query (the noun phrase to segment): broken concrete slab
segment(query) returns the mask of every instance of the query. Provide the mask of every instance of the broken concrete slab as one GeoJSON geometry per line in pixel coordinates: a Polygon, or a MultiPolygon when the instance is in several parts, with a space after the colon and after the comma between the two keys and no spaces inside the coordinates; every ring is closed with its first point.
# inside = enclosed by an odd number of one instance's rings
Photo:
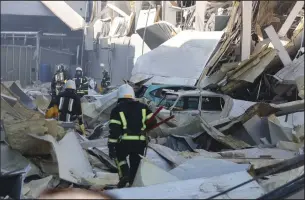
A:
{"type": "Polygon", "coordinates": [[[23,153],[24,154],[30,154],[35,155],[47,154],[50,152],[50,148],[48,144],[44,142],[38,141],[28,136],[27,133],[39,134],[42,135],[47,132],[47,127],[45,127],[45,120],[37,120],[33,121],[29,120],[27,121],[20,122],[12,125],[5,126],[6,130],[7,140],[11,147],[23,153]]]}
{"type": "Polygon", "coordinates": [[[43,173],[51,175],[55,175],[58,176],[59,172],[58,168],[58,164],[57,161],[49,160],[44,160],[40,159],[37,161],[37,165],[40,166],[41,169],[43,173]]]}
{"type": "Polygon", "coordinates": [[[297,112],[286,115],[278,116],[277,115],[277,119],[280,121],[281,125],[281,126],[285,127],[289,127],[294,128],[296,127],[304,124],[304,111],[302,112],[297,112]]]}
{"type": "MultiPolygon", "coordinates": [[[[225,190],[235,186],[249,180],[253,178],[246,172],[235,172],[237,173],[226,174],[221,176],[217,176],[210,178],[202,178],[187,180],[166,183],[144,187],[136,187],[119,189],[109,190],[104,193],[108,194],[119,199],[144,199],[148,198],[153,199],[158,199],[162,198],[169,199],[206,199],[225,190]]],[[[244,185],[234,190],[220,196],[217,198],[229,198],[231,199],[236,198],[240,199],[255,198],[262,196],[264,192],[260,185],[255,181],[244,185]]]]}
{"type": "Polygon", "coordinates": [[[36,180],[31,181],[28,183],[24,184],[22,191],[23,195],[28,198],[34,199],[38,198],[41,193],[46,189],[47,189],[49,184],[53,177],[51,175],[44,178],[36,180]]]}
{"type": "Polygon", "coordinates": [[[3,94],[1,94],[1,121],[2,119],[5,124],[11,124],[15,122],[13,121],[21,120],[25,120],[26,118],[21,114],[16,111],[13,107],[16,103],[17,101],[15,98],[7,96],[3,94]]]}
{"type": "Polygon", "coordinates": [[[114,161],[108,156],[109,154],[108,147],[106,146],[102,147],[98,147],[88,148],[88,152],[93,155],[95,156],[102,162],[112,171],[116,172],[117,171],[117,167],[114,161]]]}
{"type": "Polygon", "coordinates": [[[23,154],[32,155],[45,155],[50,153],[51,147],[48,143],[34,138],[29,136],[28,133],[39,135],[43,135],[47,133],[48,129],[46,125],[46,120],[44,119],[40,119],[38,120],[32,120],[18,121],[13,124],[8,125],[4,124],[4,125],[6,132],[7,141],[12,148],[19,151],[23,154]]]}
{"type": "Polygon", "coordinates": [[[88,153],[87,156],[90,163],[92,167],[99,168],[97,169],[104,170],[109,170],[109,168],[95,156],[92,155],[88,153]]]}
{"type": "Polygon", "coordinates": [[[206,131],[207,134],[220,143],[225,145],[230,148],[235,149],[240,149],[252,147],[250,145],[243,141],[236,139],[230,135],[225,135],[219,131],[214,127],[210,125],[201,117],[200,116],[201,124],[202,128],[206,131]]]}
{"type": "Polygon", "coordinates": [[[304,143],[298,143],[283,141],[279,141],[276,145],[277,148],[290,151],[298,152],[301,147],[304,146],[304,143]]]}
{"type": "Polygon", "coordinates": [[[299,77],[304,77],[304,55],[301,56],[293,61],[292,63],[287,66],[286,66],[275,74],[274,77],[279,80],[282,84],[296,84],[296,79],[299,77]]]}
{"type": "Polygon", "coordinates": [[[249,120],[243,124],[243,126],[246,130],[250,137],[254,140],[257,145],[262,143],[261,140],[261,138],[266,138],[269,142],[270,140],[270,135],[268,126],[267,119],[259,117],[260,116],[256,115],[249,120]]]}
{"type": "Polygon", "coordinates": [[[178,155],[178,153],[167,147],[158,144],[154,144],[150,143],[149,142],[148,147],[152,149],[156,152],[161,156],[170,162],[174,165],[177,166],[185,162],[185,159],[181,156],[178,155]]]}
{"type": "Polygon", "coordinates": [[[157,166],[167,172],[174,168],[175,166],[175,165],[163,157],[154,150],[149,147],[148,146],[146,157],[151,163],[157,166]]]}
{"type": "Polygon", "coordinates": [[[30,135],[35,138],[51,143],[56,156],[57,161],[58,165],[59,173],[60,178],[67,181],[78,184],[83,184],[80,178],[92,178],[94,175],[92,169],[88,160],[80,145],[78,140],[75,134],[79,134],[74,132],[68,132],[63,139],[58,142],[50,135],[39,136],[31,134],[30,135]],[[78,155],[73,157],[70,155],[78,155]]]}
{"type": "Polygon", "coordinates": [[[145,42],[150,49],[152,50],[156,48],[177,34],[175,30],[173,25],[165,21],[160,21],[151,25],[137,29],[136,31],[141,37],[143,40],[144,33],[145,31],[145,42]]]}
{"type": "Polygon", "coordinates": [[[292,134],[293,127],[292,129],[292,127],[282,126],[283,123],[274,115],[272,115],[268,117],[268,122],[270,133],[271,143],[274,144],[275,144],[280,141],[296,141],[297,139],[294,134],[292,134]]]}
{"type": "Polygon", "coordinates": [[[257,169],[268,166],[276,164],[281,162],[285,159],[281,159],[265,158],[249,158],[251,159],[245,158],[222,158],[222,159],[233,162],[239,164],[251,164],[251,167],[253,167],[253,169],[257,169]]]}
{"type": "Polygon", "coordinates": [[[186,180],[198,178],[208,178],[236,172],[245,171],[249,170],[250,166],[249,164],[238,164],[228,161],[219,159],[207,158],[200,156],[187,160],[187,161],[170,171],[168,172],[171,174],[175,176],[181,180],[186,180]]]}
{"type": "Polygon", "coordinates": [[[82,148],[87,149],[91,147],[102,147],[107,146],[108,142],[108,138],[104,138],[100,139],[92,140],[85,141],[80,143],[82,147],[82,148]]]}
{"type": "Polygon", "coordinates": [[[141,161],[136,174],[135,179],[132,185],[132,187],[146,187],[146,186],[158,184],[163,183],[178,181],[179,179],[173,175],[167,172],[153,164],[150,161],[143,157],[141,161]]]}
{"type": "Polygon", "coordinates": [[[25,177],[36,175],[41,176],[41,172],[38,167],[31,162],[20,154],[18,151],[12,149],[6,144],[2,142],[0,143],[1,149],[1,174],[4,174],[14,172],[22,171],[26,169],[26,173],[25,177]]]}
{"type": "Polygon", "coordinates": [[[1,84],[1,93],[8,96],[18,99],[18,101],[12,104],[11,105],[12,108],[22,116],[26,119],[35,119],[44,118],[43,114],[40,113],[26,107],[21,103],[19,101],[20,98],[16,95],[8,88],[2,83],[1,84]]]}
{"type": "Polygon", "coordinates": [[[94,188],[102,188],[108,185],[114,185],[118,183],[119,181],[119,177],[117,173],[101,172],[97,172],[96,175],[96,177],[90,178],[81,178],[81,180],[84,184],[89,185],[94,188]]]}
{"type": "Polygon", "coordinates": [[[279,187],[290,181],[291,181],[300,176],[303,174],[304,174],[304,166],[302,166],[300,167],[295,169],[280,173],[270,176],[266,176],[267,180],[260,180],[259,182],[266,192],[270,192],[279,187]]]}
{"type": "Polygon", "coordinates": [[[263,149],[257,148],[251,148],[249,149],[236,150],[230,151],[218,152],[222,157],[227,158],[265,158],[282,159],[289,159],[294,157],[295,155],[295,153],[293,152],[275,148],[261,148],[263,149]]]}
{"type": "Polygon", "coordinates": [[[165,143],[163,145],[168,147],[174,150],[175,151],[195,151],[195,150],[198,146],[199,145],[194,142],[194,138],[195,138],[201,134],[201,132],[198,132],[200,133],[189,135],[183,135],[185,136],[171,134],[167,139],[165,143]]]}
{"type": "Polygon", "coordinates": [[[24,93],[22,89],[18,86],[18,83],[17,85],[15,81],[9,88],[15,95],[19,97],[20,102],[29,109],[34,109],[38,107],[34,104],[32,99],[24,93]]]}

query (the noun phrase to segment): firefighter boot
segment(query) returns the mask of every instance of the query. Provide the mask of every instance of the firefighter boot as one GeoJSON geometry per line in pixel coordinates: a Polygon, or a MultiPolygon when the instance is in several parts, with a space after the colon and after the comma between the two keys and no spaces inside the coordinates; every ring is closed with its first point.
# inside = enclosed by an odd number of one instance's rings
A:
{"type": "Polygon", "coordinates": [[[121,177],[117,186],[118,188],[122,188],[127,186],[128,188],[129,184],[129,177],[127,176],[123,176],[122,179],[121,177]]]}
{"type": "MultiPolygon", "coordinates": [[[[120,178],[118,185],[118,188],[122,188],[127,186],[127,184],[129,185],[128,183],[130,182],[129,173],[129,168],[127,164],[128,163],[125,163],[121,165],[118,170],[119,170],[119,175],[121,175],[120,178]]],[[[123,162],[125,162],[124,160],[123,162]]]]}

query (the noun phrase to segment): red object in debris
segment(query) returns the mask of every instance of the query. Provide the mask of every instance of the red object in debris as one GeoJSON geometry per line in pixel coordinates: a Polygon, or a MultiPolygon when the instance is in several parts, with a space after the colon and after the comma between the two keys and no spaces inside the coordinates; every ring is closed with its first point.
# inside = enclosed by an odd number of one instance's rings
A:
{"type": "Polygon", "coordinates": [[[158,123],[154,126],[147,131],[149,131],[159,126],[164,123],[165,123],[170,120],[174,118],[176,116],[173,115],[165,119],[158,123]]]}
{"type": "Polygon", "coordinates": [[[145,123],[148,124],[149,124],[156,116],[163,108],[163,106],[160,106],[153,114],[150,119],[145,123]]]}

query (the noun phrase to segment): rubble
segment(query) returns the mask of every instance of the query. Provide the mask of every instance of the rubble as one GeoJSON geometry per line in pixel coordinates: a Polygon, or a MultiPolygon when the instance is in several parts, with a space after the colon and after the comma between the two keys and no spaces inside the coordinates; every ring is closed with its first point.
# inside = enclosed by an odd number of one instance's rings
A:
{"type": "MultiPolygon", "coordinates": [[[[88,136],[82,136],[77,131],[79,127],[72,122],[60,122],[53,119],[45,119],[44,115],[50,102],[50,83],[35,82],[22,88],[20,81],[1,81],[1,163],[0,198],[38,198],[46,189],[83,187],[92,190],[104,191],[115,198],[175,198],[179,199],[220,198],[260,198],[274,196],[277,190],[285,191],[292,187],[294,181],[300,181],[304,175],[304,73],[304,3],[300,1],[206,2],[174,2],[147,2],[148,9],[143,9],[144,2],[136,2],[132,5],[118,6],[117,2],[103,2],[102,13],[91,16],[90,23],[81,24],[71,19],[63,20],[74,29],[82,29],[86,32],[84,50],[91,50],[88,63],[84,64],[86,73],[100,72],[93,67],[97,65],[109,72],[112,85],[101,93],[89,88],[89,94],[81,98],[83,118],[88,136]],[[134,182],[131,187],[111,190],[119,181],[117,165],[109,156],[108,148],[109,122],[111,110],[117,105],[117,92],[120,80],[131,85],[135,90],[137,101],[147,104],[153,112],[161,106],[165,108],[155,117],[159,122],[173,115],[175,118],[148,132],[149,140],[146,155],[142,159],[134,182]],[[126,77],[117,77],[112,68],[113,64],[125,73],[124,64],[118,61],[111,64],[114,54],[121,54],[117,46],[128,46],[133,44],[134,52],[128,52],[126,77]],[[98,47],[108,52],[108,66],[98,54],[91,56],[91,52],[97,52],[98,47]],[[239,185],[253,179],[251,183],[239,185]],[[178,87],[184,91],[175,91],[178,87]]],[[[62,20],[63,14],[51,3],[43,4],[50,8],[62,20]]],[[[68,8],[68,11],[79,18],[80,15],[68,8]]],[[[12,80],[4,76],[3,80],[12,80]]],[[[59,10],[66,10],[66,5],[59,10]]],[[[94,79],[89,80],[94,86],[94,79]]]]}
{"type": "Polygon", "coordinates": [[[250,165],[246,164],[238,164],[228,161],[219,159],[207,158],[206,158],[199,156],[196,157],[187,161],[170,171],[168,172],[171,174],[177,177],[181,180],[186,180],[198,178],[208,178],[236,172],[249,170],[250,165]]]}
{"type": "Polygon", "coordinates": [[[58,165],[59,172],[59,176],[61,179],[69,181],[73,183],[80,184],[82,178],[86,179],[87,178],[93,178],[94,175],[92,169],[89,162],[84,153],[74,132],[68,132],[63,139],[58,142],[51,135],[39,136],[31,134],[29,135],[38,139],[49,142],[51,143],[55,154],[58,165]],[[78,155],[75,157],[71,157],[71,155],[78,155]]]}
{"type": "Polygon", "coordinates": [[[52,180],[53,176],[49,176],[47,177],[42,179],[36,180],[34,180],[30,182],[25,184],[22,189],[22,195],[28,198],[38,198],[41,193],[46,189],[47,189],[49,182],[52,180]]]}
{"type": "Polygon", "coordinates": [[[291,181],[303,174],[304,174],[304,166],[294,169],[281,173],[276,174],[271,176],[267,176],[266,179],[267,180],[261,180],[260,182],[261,186],[265,189],[266,192],[270,192],[279,187],[290,181],[291,181]]]}
{"type": "Polygon", "coordinates": [[[172,182],[180,180],[179,179],[173,175],[163,170],[149,162],[147,159],[143,158],[139,166],[139,170],[138,170],[134,181],[132,185],[132,187],[144,187],[157,184],[172,182]]]}
{"type": "MultiPolygon", "coordinates": [[[[162,198],[168,198],[173,199],[177,198],[188,199],[199,199],[208,198],[213,195],[245,181],[249,180],[252,177],[246,172],[235,172],[237,173],[226,174],[221,176],[217,176],[210,178],[202,178],[186,180],[171,182],[143,187],[139,187],[119,189],[110,190],[105,192],[107,194],[119,199],[129,198],[136,199],[140,199],[151,198],[155,199],[162,198]]],[[[222,196],[220,197],[227,198],[249,198],[250,195],[252,199],[253,198],[257,198],[261,196],[265,193],[261,187],[257,182],[252,182],[222,196]]]]}
{"type": "Polygon", "coordinates": [[[147,82],[147,84],[155,83],[187,85],[194,86],[201,73],[202,66],[204,66],[214,51],[224,32],[205,32],[187,31],[183,31],[178,34],[153,50],[138,58],[135,66],[132,71],[132,76],[130,81],[137,82],[152,76],[154,77],[147,82]],[[164,56],[164,52],[167,52],[166,57],[164,56]],[[176,70],[178,68],[181,70],[176,70]]]}

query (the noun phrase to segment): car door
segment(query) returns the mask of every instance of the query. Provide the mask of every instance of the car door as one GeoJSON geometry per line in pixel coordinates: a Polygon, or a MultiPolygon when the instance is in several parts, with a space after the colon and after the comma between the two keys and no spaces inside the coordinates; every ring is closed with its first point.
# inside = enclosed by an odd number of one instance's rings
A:
{"type": "Polygon", "coordinates": [[[175,115],[175,122],[180,126],[184,124],[186,124],[198,117],[200,113],[199,108],[199,96],[181,96],[178,100],[176,104],[171,108],[171,114],[174,115],[175,115]]]}
{"type": "Polygon", "coordinates": [[[201,117],[207,121],[209,123],[213,123],[211,122],[217,121],[221,118],[221,114],[223,110],[225,103],[225,102],[224,98],[215,96],[202,96],[201,113],[201,117]]]}

